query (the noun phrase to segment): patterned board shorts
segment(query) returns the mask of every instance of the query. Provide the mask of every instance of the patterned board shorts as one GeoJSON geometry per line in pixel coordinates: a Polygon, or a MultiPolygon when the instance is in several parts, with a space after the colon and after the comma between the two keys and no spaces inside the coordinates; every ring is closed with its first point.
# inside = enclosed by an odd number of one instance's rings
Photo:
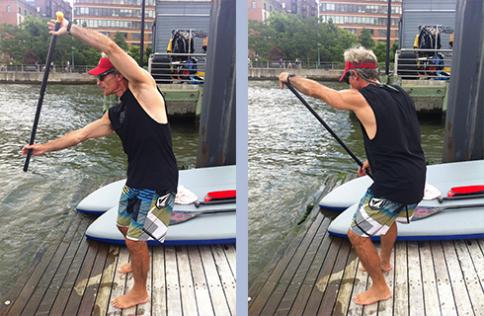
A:
{"type": "Polygon", "coordinates": [[[157,194],[155,190],[145,189],[139,189],[131,188],[125,185],[120,198],[117,222],[117,225],[121,227],[128,227],[126,238],[131,240],[140,241],[147,241],[150,237],[163,243],[169,224],[172,211],[174,206],[175,198],[175,194],[171,193],[161,196],[157,194]]]}
{"type": "Polygon", "coordinates": [[[356,212],[355,212],[351,226],[351,230],[358,235],[364,237],[378,236],[385,235],[394,222],[409,223],[414,215],[417,203],[408,205],[395,202],[387,199],[375,197],[372,191],[369,189],[360,201],[356,212]]]}

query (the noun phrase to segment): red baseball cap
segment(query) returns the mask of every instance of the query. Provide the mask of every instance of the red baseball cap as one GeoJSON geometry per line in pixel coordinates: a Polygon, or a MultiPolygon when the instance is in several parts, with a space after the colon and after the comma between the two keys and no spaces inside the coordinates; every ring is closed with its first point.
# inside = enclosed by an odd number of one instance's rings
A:
{"type": "Polygon", "coordinates": [[[88,71],[88,74],[92,75],[97,76],[113,68],[115,68],[114,67],[110,61],[109,58],[105,57],[101,57],[98,63],[97,67],[94,68],[88,71]]]}
{"type": "Polygon", "coordinates": [[[377,69],[378,67],[378,65],[377,64],[373,62],[359,63],[353,63],[349,61],[346,61],[345,64],[345,68],[340,78],[339,77],[339,81],[342,81],[349,70],[354,69],[377,69]]]}

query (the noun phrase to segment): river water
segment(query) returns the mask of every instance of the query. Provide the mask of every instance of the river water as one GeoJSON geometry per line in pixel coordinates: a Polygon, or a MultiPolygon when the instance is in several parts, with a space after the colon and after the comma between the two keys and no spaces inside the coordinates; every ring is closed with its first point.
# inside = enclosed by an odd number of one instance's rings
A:
{"type": "MultiPolygon", "coordinates": [[[[286,238],[290,232],[297,229],[297,224],[304,214],[307,206],[315,199],[314,195],[329,176],[343,178],[357,170],[356,164],[323,127],[288,89],[281,90],[275,82],[263,81],[249,82],[248,142],[249,172],[249,286],[284,245],[288,242],[286,238]]],[[[321,102],[308,97],[306,99],[335,132],[360,159],[364,159],[364,151],[359,124],[355,118],[344,111],[333,110],[321,102]]],[[[439,118],[434,121],[421,121],[423,147],[429,164],[441,162],[444,136],[444,126],[439,118]]],[[[327,83],[337,89],[347,88],[344,84],[327,83]]]]}
{"type": "MultiPolygon", "coordinates": [[[[34,261],[38,250],[59,242],[78,202],[86,195],[98,188],[113,181],[125,178],[126,158],[119,140],[115,134],[106,138],[88,141],[76,147],[38,157],[32,157],[27,174],[22,170],[25,159],[19,154],[21,149],[29,140],[39,94],[40,85],[26,85],[0,84],[0,299],[4,298],[17,279],[34,261]]],[[[102,116],[103,100],[102,94],[95,85],[51,85],[47,88],[35,141],[43,142],[64,134],[68,131],[79,128],[102,116]]],[[[179,168],[195,168],[198,143],[198,129],[191,125],[175,123],[172,127],[174,149],[179,168]]]]}

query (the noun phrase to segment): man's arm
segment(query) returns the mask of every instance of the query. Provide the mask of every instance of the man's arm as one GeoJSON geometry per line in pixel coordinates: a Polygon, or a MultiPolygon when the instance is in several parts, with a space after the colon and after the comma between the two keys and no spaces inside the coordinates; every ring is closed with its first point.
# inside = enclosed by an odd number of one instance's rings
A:
{"type": "Polygon", "coordinates": [[[109,135],[113,132],[108,115],[106,112],[103,117],[93,122],[78,130],[68,133],[63,136],[44,144],[39,144],[27,145],[22,148],[22,155],[26,155],[29,149],[32,149],[32,153],[34,156],[38,156],[48,152],[61,150],[78,144],[92,138],[96,138],[109,135]]]}
{"type": "MultiPolygon", "coordinates": [[[[323,85],[315,81],[301,77],[297,76],[289,78],[290,84],[299,91],[306,95],[320,99],[329,105],[335,108],[340,109],[348,110],[356,112],[360,108],[366,104],[364,97],[357,91],[353,89],[349,89],[338,91],[323,85]]],[[[282,87],[287,81],[287,76],[290,75],[286,72],[282,72],[278,77],[282,87]]]]}
{"type": "MultiPolygon", "coordinates": [[[[110,38],[98,32],[77,26],[78,25],[71,24],[70,33],[71,35],[102,52],[106,53],[114,66],[132,85],[145,84],[156,85],[154,80],[147,71],[140,67],[138,65],[135,60],[122,49],[110,38]]],[[[49,21],[50,34],[52,34],[60,36],[68,33],[67,30],[68,22],[65,18],[62,22],[58,31],[54,31],[55,20],[49,21]]]]}

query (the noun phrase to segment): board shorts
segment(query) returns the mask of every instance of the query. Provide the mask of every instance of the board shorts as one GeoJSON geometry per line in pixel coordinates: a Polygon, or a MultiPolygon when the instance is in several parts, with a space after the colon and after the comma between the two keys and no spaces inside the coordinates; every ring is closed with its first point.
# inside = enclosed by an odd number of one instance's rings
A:
{"type": "Polygon", "coordinates": [[[118,227],[128,227],[126,238],[135,241],[147,241],[150,237],[163,243],[168,228],[175,201],[175,193],[170,193],[163,195],[157,194],[155,190],[147,189],[139,189],[131,188],[125,185],[122,192],[119,204],[117,223],[118,227]]]}
{"type": "Polygon", "coordinates": [[[385,235],[394,222],[405,223],[410,223],[418,203],[410,204],[404,204],[392,201],[387,199],[375,197],[370,188],[368,190],[360,201],[357,210],[354,215],[351,225],[351,230],[358,235],[364,237],[368,237],[385,235]]]}

